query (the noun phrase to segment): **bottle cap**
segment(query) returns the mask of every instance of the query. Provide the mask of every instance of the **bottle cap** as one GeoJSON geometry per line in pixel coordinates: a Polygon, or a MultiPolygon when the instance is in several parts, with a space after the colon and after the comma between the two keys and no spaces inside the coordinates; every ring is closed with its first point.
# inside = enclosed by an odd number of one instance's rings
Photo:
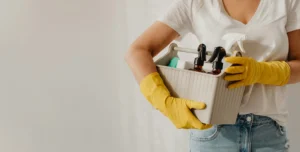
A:
{"type": "Polygon", "coordinates": [[[198,57],[196,59],[195,57],[194,63],[195,65],[202,66],[204,65],[204,61],[206,61],[206,45],[204,44],[200,44],[198,47],[198,51],[197,49],[198,53],[198,57]]]}
{"type": "Polygon", "coordinates": [[[212,67],[214,70],[217,69],[221,70],[223,69],[223,65],[222,60],[226,55],[226,52],[224,48],[222,47],[216,47],[211,58],[210,57],[209,62],[212,62],[213,63],[212,67]],[[217,59],[216,60],[216,61],[213,60],[217,59]]]}

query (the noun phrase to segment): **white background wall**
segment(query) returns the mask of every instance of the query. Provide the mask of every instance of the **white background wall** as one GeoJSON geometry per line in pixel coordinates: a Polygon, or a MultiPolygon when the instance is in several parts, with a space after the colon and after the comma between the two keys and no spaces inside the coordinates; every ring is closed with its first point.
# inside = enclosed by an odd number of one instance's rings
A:
{"type": "MultiPolygon", "coordinates": [[[[172,0],[84,0],[0,0],[0,7],[0,152],[81,152],[85,151],[94,152],[104,151],[149,152],[159,151],[172,152],[182,152],[187,151],[187,131],[175,130],[171,123],[159,113],[153,110],[140,94],[137,86],[127,66],[123,60],[123,56],[128,46],[146,27],[150,25],[172,0]]],[[[297,130],[300,126],[298,122],[299,108],[299,85],[293,85],[290,90],[291,94],[289,102],[291,113],[289,132],[292,142],[292,152],[300,148],[297,139],[300,135],[297,130]]],[[[196,46],[195,39],[187,36],[181,43],[187,46],[196,46]]]]}
{"type": "Polygon", "coordinates": [[[80,152],[87,151],[92,152],[107,151],[119,151],[119,138],[119,106],[117,92],[118,77],[121,54],[116,44],[117,18],[116,1],[88,0],[0,0],[0,105],[0,152],[80,152]]]}

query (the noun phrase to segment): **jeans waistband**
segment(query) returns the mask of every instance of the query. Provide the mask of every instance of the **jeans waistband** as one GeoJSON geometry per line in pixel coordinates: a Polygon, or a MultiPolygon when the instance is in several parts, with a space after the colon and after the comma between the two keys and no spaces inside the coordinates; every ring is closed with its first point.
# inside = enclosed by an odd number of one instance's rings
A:
{"type": "Polygon", "coordinates": [[[236,124],[246,124],[244,123],[251,124],[257,124],[257,125],[259,124],[274,123],[275,121],[269,117],[257,115],[251,114],[247,114],[245,115],[238,115],[237,119],[236,124]]]}

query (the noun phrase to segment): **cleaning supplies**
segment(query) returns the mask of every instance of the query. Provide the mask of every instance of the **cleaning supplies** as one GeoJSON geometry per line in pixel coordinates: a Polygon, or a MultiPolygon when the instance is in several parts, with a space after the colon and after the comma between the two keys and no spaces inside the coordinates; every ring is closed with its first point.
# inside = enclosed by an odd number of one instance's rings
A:
{"type": "Polygon", "coordinates": [[[194,63],[194,69],[192,70],[199,72],[206,72],[203,69],[204,61],[206,61],[206,45],[204,44],[200,44],[198,47],[197,52],[198,50],[198,56],[199,57],[195,58],[194,63]]]}
{"type": "Polygon", "coordinates": [[[170,61],[168,65],[168,67],[176,68],[178,63],[179,59],[178,57],[173,57],[170,61]]]}
{"type": "Polygon", "coordinates": [[[179,59],[178,57],[173,57],[170,61],[168,65],[168,67],[176,68],[181,69],[187,69],[187,62],[179,59]]]}
{"type": "MultiPolygon", "coordinates": [[[[201,73],[194,71],[175,69],[166,66],[173,57],[178,57],[183,60],[187,61],[188,69],[193,69],[194,64],[194,60],[198,55],[197,48],[199,44],[197,45],[195,49],[182,48],[177,46],[176,44],[172,44],[167,53],[156,61],[155,62],[158,71],[165,84],[170,92],[171,96],[185,99],[189,99],[193,101],[201,101],[206,103],[206,110],[196,110],[192,111],[202,123],[215,125],[224,124],[234,124],[239,111],[244,92],[245,87],[241,87],[233,90],[227,88],[228,83],[224,80],[225,62],[223,59],[224,66],[222,72],[218,75],[214,75],[205,73],[201,73]]],[[[155,96],[159,94],[161,89],[155,89],[150,85],[144,84],[142,89],[147,89],[152,93],[146,94],[148,99],[155,105],[158,104],[166,107],[171,110],[161,110],[173,112],[167,116],[176,124],[176,120],[180,117],[186,116],[185,112],[181,109],[182,101],[178,100],[173,100],[174,105],[169,105],[170,99],[162,99],[155,96]],[[172,106],[178,106],[178,112],[174,116],[175,118],[170,118],[174,113],[172,106]]],[[[211,72],[211,64],[204,63],[203,70],[211,72]]],[[[183,122],[181,121],[177,123],[183,123],[190,127],[191,122],[183,122]]],[[[158,87],[162,88],[161,83],[157,83],[158,87]]],[[[149,78],[146,79],[149,79],[156,82],[158,80],[149,78]]],[[[209,47],[207,45],[207,52],[209,51],[209,47]]],[[[225,47],[221,43],[220,46],[225,47]]],[[[213,54],[214,48],[211,50],[213,54]]],[[[211,57],[207,57],[208,60],[211,57]]],[[[158,105],[154,107],[159,107],[158,105]]]]}
{"type": "Polygon", "coordinates": [[[208,72],[211,74],[216,75],[220,74],[223,68],[223,64],[222,61],[225,56],[226,56],[226,52],[224,48],[222,47],[216,47],[211,57],[208,61],[210,63],[212,63],[212,70],[213,68],[212,72],[208,72]],[[215,60],[216,58],[216,62],[215,60]]]}

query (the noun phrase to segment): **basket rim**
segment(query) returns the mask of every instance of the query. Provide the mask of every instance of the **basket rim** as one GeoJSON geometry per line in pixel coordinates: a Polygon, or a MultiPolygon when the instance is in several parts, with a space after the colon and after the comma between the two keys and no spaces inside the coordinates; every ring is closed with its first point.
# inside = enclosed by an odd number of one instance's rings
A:
{"type": "Polygon", "coordinates": [[[216,75],[206,73],[198,72],[193,71],[184,69],[174,68],[163,65],[157,65],[156,64],[157,68],[162,69],[168,69],[177,71],[181,72],[179,71],[187,73],[191,73],[204,76],[208,76],[218,78],[223,77],[225,75],[225,71],[222,71],[220,74],[216,75]]]}

